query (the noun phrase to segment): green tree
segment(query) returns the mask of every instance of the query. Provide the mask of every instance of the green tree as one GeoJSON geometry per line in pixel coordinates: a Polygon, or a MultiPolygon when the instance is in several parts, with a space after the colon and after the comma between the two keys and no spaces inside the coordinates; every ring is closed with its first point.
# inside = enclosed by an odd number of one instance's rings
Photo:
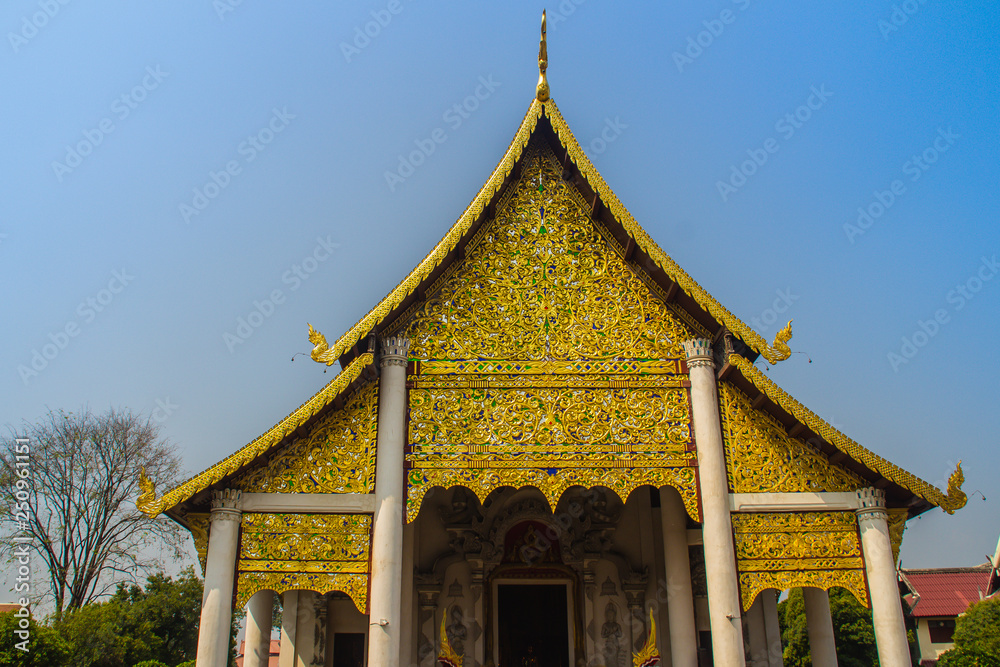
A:
{"type": "MultiPolygon", "coordinates": [[[[843,667],[873,667],[879,664],[872,621],[871,612],[862,606],[851,593],[841,588],[834,588],[829,591],[831,613],[839,665],[843,667]]],[[[812,667],[809,649],[808,634],[802,589],[792,589],[787,598],[779,603],[779,618],[784,648],[784,663],[786,667],[812,667]]]]}
{"type": "Polygon", "coordinates": [[[942,654],[938,663],[939,667],[1000,667],[1000,598],[996,597],[972,604],[965,613],[957,619],[954,635],[954,648],[942,654]]]}
{"type": "Polygon", "coordinates": [[[26,667],[69,667],[70,647],[56,631],[29,618],[27,629],[29,633],[28,646],[30,650],[26,652],[16,648],[20,638],[15,635],[15,630],[21,630],[20,619],[11,613],[0,613],[0,665],[16,665],[26,667]]]}

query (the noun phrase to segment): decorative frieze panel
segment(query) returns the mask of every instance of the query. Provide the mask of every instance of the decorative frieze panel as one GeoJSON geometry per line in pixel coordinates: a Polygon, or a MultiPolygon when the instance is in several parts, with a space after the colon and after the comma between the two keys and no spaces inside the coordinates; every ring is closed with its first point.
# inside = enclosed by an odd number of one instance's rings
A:
{"type": "Polygon", "coordinates": [[[247,492],[312,493],[372,493],[374,489],[378,392],[377,381],[373,380],[354,393],[341,409],[330,412],[306,435],[293,441],[278,452],[267,465],[239,479],[233,486],[247,492]]]}
{"type": "Polygon", "coordinates": [[[732,515],[743,610],[748,610],[759,592],[768,588],[780,590],[800,586],[828,589],[837,586],[847,589],[865,606],[869,604],[856,515],[852,512],[810,512],[806,513],[757,513],[732,515]]]}
{"type": "Polygon", "coordinates": [[[278,593],[301,588],[323,593],[336,590],[349,595],[363,614],[366,610],[372,517],[366,514],[281,514],[247,513],[243,515],[237,571],[237,606],[243,606],[256,591],[270,589],[278,593]]]}
{"type": "Polygon", "coordinates": [[[773,492],[828,492],[853,491],[865,485],[861,478],[849,471],[831,464],[827,458],[803,441],[789,436],[778,422],[764,412],[753,409],[747,396],[726,382],[720,382],[719,390],[728,473],[731,490],[736,493],[773,492]]]}

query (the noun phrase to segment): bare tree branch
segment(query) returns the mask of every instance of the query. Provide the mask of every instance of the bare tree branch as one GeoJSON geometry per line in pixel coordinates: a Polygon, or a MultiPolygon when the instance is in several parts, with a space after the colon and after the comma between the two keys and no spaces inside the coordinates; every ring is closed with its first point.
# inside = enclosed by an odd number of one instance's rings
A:
{"type": "MultiPolygon", "coordinates": [[[[160,438],[157,424],[127,410],[114,410],[96,416],[88,408],[77,414],[53,410],[36,424],[25,422],[15,436],[30,440],[30,484],[27,490],[30,515],[23,530],[10,520],[3,520],[3,530],[31,534],[34,553],[46,566],[50,577],[48,595],[55,604],[57,619],[67,610],[79,608],[113,588],[119,581],[136,581],[161,564],[158,558],[149,555],[148,548],[154,538],[167,548],[166,553],[179,554],[183,535],[178,526],[165,517],[151,519],[136,509],[134,500],[139,496],[138,474],[144,466],[150,478],[163,488],[174,486],[180,478],[181,464],[175,447],[160,438]]],[[[13,443],[0,453],[0,520],[13,519],[17,476],[13,443]]],[[[3,540],[0,553],[12,558],[12,540],[3,540]]]]}

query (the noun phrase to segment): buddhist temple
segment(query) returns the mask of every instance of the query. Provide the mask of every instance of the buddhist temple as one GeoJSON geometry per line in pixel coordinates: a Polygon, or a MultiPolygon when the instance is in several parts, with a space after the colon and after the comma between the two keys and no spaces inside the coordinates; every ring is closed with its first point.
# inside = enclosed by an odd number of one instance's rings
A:
{"type": "MultiPolygon", "coordinates": [[[[151,516],[164,513],[190,531],[205,570],[197,667],[225,667],[233,609],[247,607],[246,667],[267,665],[275,594],[282,597],[280,666],[373,667],[768,666],[783,665],[776,604],[781,591],[803,587],[814,666],[837,665],[828,589],[841,586],[872,610],[881,667],[911,665],[895,567],[906,521],[936,507],[950,513],[965,505],[960,467],[944,492],[854,442],[779,388],[754,362],[778,363],[790,356],[791,322],[769,343],[723,307],[669,257],[630,214],[582,150],[550,95],[544,16],[538,82],[524,118],[490,178],[423,261],[363,318],[333,342],[309,325],[313,360],[341,369],[327,385],[268,431],[214,466],[161,495],[144,474],[138,507],[151,516]]],[[[318,329],[330,313],[316,312],[318,329]]]]}

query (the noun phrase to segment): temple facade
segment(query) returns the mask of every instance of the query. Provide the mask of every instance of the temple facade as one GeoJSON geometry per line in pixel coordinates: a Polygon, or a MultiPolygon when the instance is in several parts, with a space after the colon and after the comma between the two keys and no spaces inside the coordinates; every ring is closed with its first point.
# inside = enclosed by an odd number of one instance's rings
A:
{"type": "Polygon", "coordinates": [[[790,323],[770,344],[724,308],[677,265],[635,221],[584,154],[549,94],[543,23],[539,84],[526,116],[493,174],[443,239],[393,291],[332,345],[310,326],[314,360],[342,369],[331,382],[273,428],[218,464],[160,496],[144,476],[139,508],[151,515],[164,513],[191,531],[205,570],[197,666],[225,667],[232,610],[247,606],[246,667],[267,665],[274,595],[282,600],[281,666],[628,667],[635,665],[774,667],[783,663],[776,602],[781,590],[803,587],[813,665],[837,665],[827,590],[842,586],[872,610],[881,666],[908,667],[911,663],[897,585],[896,562],[906,520],[938,506],[949,513],[965,505],[959,468],[945,493],[852,441],[780,389],[754,364],[760,357],[774,364],[789,356],[790,323]]]}

